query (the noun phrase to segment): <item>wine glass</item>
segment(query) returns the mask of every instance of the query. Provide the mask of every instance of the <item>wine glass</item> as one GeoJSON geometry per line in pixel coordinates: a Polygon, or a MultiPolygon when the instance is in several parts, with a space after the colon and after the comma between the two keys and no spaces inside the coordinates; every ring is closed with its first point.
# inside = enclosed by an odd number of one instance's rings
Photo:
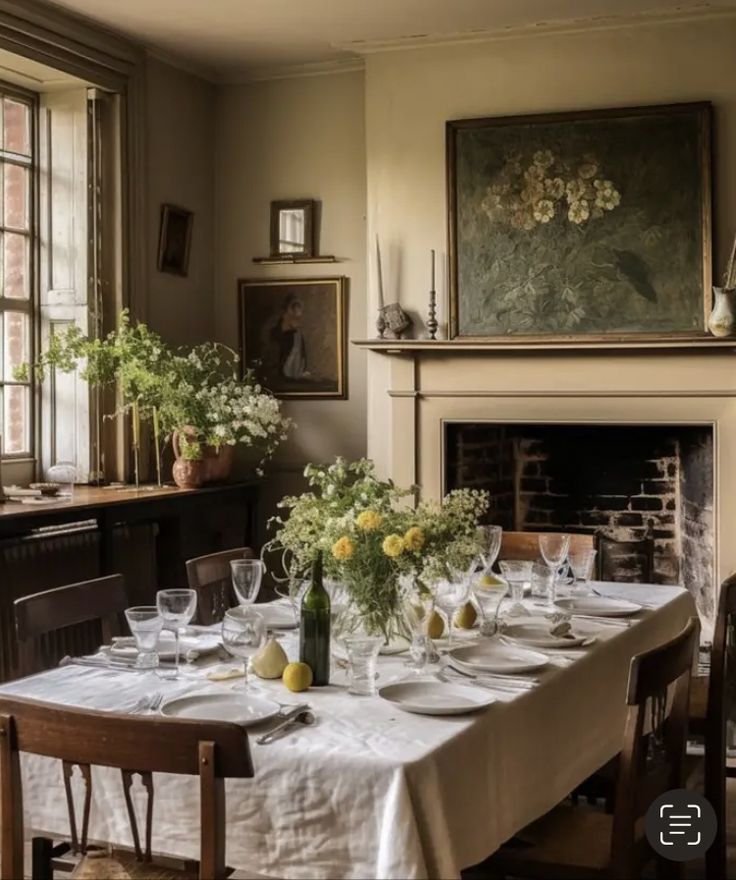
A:
{"type": "Polygon", "coordinates": [[[463,571],[455,569],[449,569],[449,578],[436,581],[434,592],[435,603],[443,612],[447,618],[448,634],[447,652],[451,651],[453,647],[452,637],[454,617],[458,609],[468,600],[470,593],[470,587],[471,571],[463,571]]]}
{"type": "Polygon", "coordinates": [[[481,613],[480,633],[484,636],[493,636],[497,630],[497,619],[500,608],[500,604],[506,595],[508,589],[506,584],[500,582],[500,578],[497,583],[485,583],[483,576],[476,576],[472,586],[472,592],[481,613]]]}
{"type": "Polygon", "coordinates": [[[559,570],[566,560],[569,549],[571,537],[569,534],[559,533],[540,533],[538,537],[539,548],[543,559],[550,570],[554,575],[556,585],[559,570]]]}
{"type": "Polygon", "coordinates": [[[521,560],[502,560],[499,564],[503,577],[508,581],[513,604],[507,614],[512,615],[528,615],[529,613],[522,603],[526,587],[531,584],[533,561],[521,560]]]}
{"type": "Polygon", "coordinates": [[[222,624],[222,643],[226,650],[233,656],[243,660],[244,672],[243,690],[249,690],[249,674],[252,658],[263,644],[266,637],[266,626],[263,616],[247,605],[241,608],[231,609],[226,612],[222,624]]]}
{"type": "Polygon", "coordinates": [[[195,615],[197,604],[197,592],[189,589],[165,589],[157,591],[156,598],[157,609],[163,620],[163,628],[174,632],[175,640],[175,669],[173,678],[180,678],[179,664],[180,658],[180,629],[188,624],[195,615]]]}
{"type": "Polygon", "coordinates": [[[137,647],[138,653],[135,664],[136,668],[148,669],[157,667],[160,663],[157,651],[159,637],[164,625],[164,621],[157,606],[137,606],[126,609],[124,613],[137,647]]]}
{"type": "Polygon", "coordinates": [[[482,525],[477,527],[478,536],[483,548],[479,555],[485,572],[489,573],[499,554],[502,540],[503,530],[501,526],[495,525],[482,525]]]}
{"type": "Polygon", "coordinates": [[[265,567],[263,562],[259,559],[237,559],[230,562],[233,587],[240,605],[245,606],[253,604],[258,596],[265,567]]]}
{"type": "Polygon", "coordinates": [[[594,564],[597,553],[596,549],[586,549],[570,553],[568,559],[574,578],[573,593],[582,594],[586,594],[589,592],[588,583],[591,577],[594,564]]]}

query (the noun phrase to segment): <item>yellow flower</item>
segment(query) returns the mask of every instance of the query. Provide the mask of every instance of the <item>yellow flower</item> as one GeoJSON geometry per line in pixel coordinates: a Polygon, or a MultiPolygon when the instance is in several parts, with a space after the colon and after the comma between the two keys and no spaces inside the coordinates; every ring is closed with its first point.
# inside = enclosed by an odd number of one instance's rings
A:
{"type": "Polygon", "coordinates": [[[406,549],[416,552],[420,551],[424,545],[425,541],[425,536],[423,530],[416,526],[415,526],[408,529],[404,536],[403,541],[406,549]]]}
{"type": "Polygon", "coordinates": [[[392,558],[397,557],[404,551],[405,547],[404,540],[401,535],[395,534],[390,534],[383,540],[382,548],[385,555],[392,558]]]}
{"type": "Polygon", "coordinates": [[[372,510],[366,510],[359,514],[356,519],[356,523],[359,528],[365,531],[373,531],[379,528],[383,521],[382,515],[372,510]]]}
{"type": "Polygon", "coordinates": [[[332,547],[331,550],[333,557],[339,561],[343,561],[351,558],[354,553],[355,547],[353,541],[347,536],[343,536],[338,539],[332,547]]]}

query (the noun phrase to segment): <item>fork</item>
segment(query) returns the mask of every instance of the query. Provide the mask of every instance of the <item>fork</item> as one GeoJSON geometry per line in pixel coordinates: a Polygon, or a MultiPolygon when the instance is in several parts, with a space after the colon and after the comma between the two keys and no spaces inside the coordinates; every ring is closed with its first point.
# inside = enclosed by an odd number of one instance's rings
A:
{"type": "Polygon", "coordinates": [[[149,697],[144,696],[137,702],[129,714],[139,715],[148,711],[153,712],[159,708],[163,700],[163,695],[160,691],[149,697]]]}

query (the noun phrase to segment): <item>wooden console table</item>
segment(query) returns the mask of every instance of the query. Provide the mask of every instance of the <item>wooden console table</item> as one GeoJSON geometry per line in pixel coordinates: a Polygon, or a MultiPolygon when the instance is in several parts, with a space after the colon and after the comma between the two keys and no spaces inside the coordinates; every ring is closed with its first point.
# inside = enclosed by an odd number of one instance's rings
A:
{"type": "Polygon", "coordinates": [[[114,488],[76,487],[73,500],[38,503],[7,502],[0,505],[0,681],[13,675],[16,657],[12,603],[20,596],[101,575],[119,572],[124,574],[131,604],[151,604],[159,587],[186,586],[185,560],[202,554],[241,545],[252,545],[255,537],[259,482],[255,481],[184,490],[173,488],[114,488]]]}

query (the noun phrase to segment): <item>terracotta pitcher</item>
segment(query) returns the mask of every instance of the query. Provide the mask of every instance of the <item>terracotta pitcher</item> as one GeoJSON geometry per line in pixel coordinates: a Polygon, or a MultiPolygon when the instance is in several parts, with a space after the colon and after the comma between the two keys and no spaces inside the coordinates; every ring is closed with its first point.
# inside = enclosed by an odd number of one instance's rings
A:
{"type": "Polygon", "coordinates": [[[182,456],[180,440],[180,434],[192,436],[197,436],[184,428],[181,432],[175,431],[172,436],[172,446],[176,460],[173,465],[172,474],[174,481],[179,488],[188,489],[195,489],[201,487],[206,480],[206,465],[204,459],[187,459],[182,456]]]}

